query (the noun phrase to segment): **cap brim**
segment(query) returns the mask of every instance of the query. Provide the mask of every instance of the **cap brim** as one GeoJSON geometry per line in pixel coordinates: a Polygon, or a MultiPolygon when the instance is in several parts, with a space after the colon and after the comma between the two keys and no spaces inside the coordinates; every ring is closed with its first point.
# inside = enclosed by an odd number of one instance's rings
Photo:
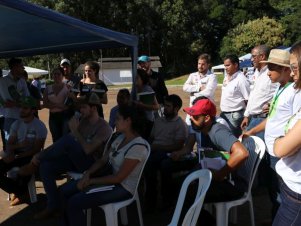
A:
{"type": "Polygon", "coordinates": [[[183,108],[183,111],[187,114],[193,116],[198,114],[194,114],[190,112],[191,108],[192,107],[186,107],[188,108],[183,108]]]}

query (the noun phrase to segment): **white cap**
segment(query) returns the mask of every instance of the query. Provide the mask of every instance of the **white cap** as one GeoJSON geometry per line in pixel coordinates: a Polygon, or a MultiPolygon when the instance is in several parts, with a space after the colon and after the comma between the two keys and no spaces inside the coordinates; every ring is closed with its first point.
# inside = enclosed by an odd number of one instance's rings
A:
{"type": "Polygon", "coordinates": [[[65,63],[68,63],[66,64],[71,65],[71,64],[69,60],[65,58],[66,59],[61,60],[60,64],[61,66],[65,63]]]}

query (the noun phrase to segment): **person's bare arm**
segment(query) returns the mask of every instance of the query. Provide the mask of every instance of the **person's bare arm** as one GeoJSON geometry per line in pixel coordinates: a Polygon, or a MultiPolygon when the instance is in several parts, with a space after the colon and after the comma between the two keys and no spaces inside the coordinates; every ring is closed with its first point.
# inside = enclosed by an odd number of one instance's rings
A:
{"type": "Polygon", "coordinates": [[[293,155],[294,154],[301,149],[301,141],[300,137],[301,131],[301,120],[298,120],[298,121],[295,125],[284,137],[278,138],[275,140],[274,147],[274,153],[277,157],[281,158],[293,155]]]}
{"type": "Polygon", "coordinates": [[[255,135],[255,134],[265,130],[266,123],[267,119],[264,120],[259,124],[253,128],[247,131],[242,134],[244,136],[250,136],[255,135]]]}
{"type": "Polygon", "coordinates": [[[239,168],[244,162],[247,158],[248,158],[249,154],[245,147],[243,146],[241,142],[237,141],[232,146],[230,152],[230,157],[225,166],[221,168],[221,169],[217,171],[213,171],[213,178],[218,181],[221,181],[233,171],[239,168]]]}
{"type": "MultiPolygon", "coordinates": [[[[79,122],[79,121],[76,117],[72,117],[69,121],[69,127],[73,136],[74,136],[81,145],[84,151],[87,155],[91,154],[96,150],[102,146],[106,140],[103,134],[95,134],[91,141],[92,142],[87,142],[78,130],[79,122]]],[[[98,132],[100,133],[103,132],[99,130],[98,132]]]]}
{"type": "Polygon", "coordinates": [[[128,177],[129,175],[139,163],[139,160],[135,159],[128,159],[126,158],[123,163],[119,171],[115,174],[102,177],[90,178],[87,180],[85,184],[84,184],[81,182],[78,183],[78,187],[81,191],[82,190],[88,186],[91,185],[106,185],[117,184],[121,183],[124,179],[128,177]]]}

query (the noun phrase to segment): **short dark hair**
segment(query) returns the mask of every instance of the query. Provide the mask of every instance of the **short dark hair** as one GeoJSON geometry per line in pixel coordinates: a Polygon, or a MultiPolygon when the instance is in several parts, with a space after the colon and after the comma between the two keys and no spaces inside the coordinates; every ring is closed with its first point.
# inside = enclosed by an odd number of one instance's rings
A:
{"type": "Polygon", "coordinates": [[[165,101],[172,103],[173,107],[178,107],[179,110],[182,106],[182,100],[179,96],[175,94],[170,94],[172,95],[169,95],[165,97],[165,101]]]}
{"type": "Polygon", "coordinates": [[[11,69],[15,66],[21,64],[22,64],[22,59],[18,58],[11,58],[8,62],[9,69],[11,69]]]}
{"type": "Polygon", "coordinates": [[[131,127],[133,130],[139,134],[141,134],[143,130],[143,123],[141,123],[145,121],[145,118],[143,112],[135,107],[135,106],[130,105],[126,105],[124,106],[120,106],[118,110],[119,114],[125,119],[130,118],[132,122],[131,127]]]}
{"type": "Polygon", "coordinates": [[[149,83],[149,77],[146,72],[145,70],[141,69],[137,69],[137,76],[139,76],[143,83],[145,85],[149,83]]]}
{"type": "Polygon", "coordinates": [[[200,60],[201,59],[206,61],[208,63],[206,64],[211,64],[211,56],[209,54],[205,53],[200,55],[199,54],[198,60],[200,60]]]}
{"type": "Polygon", "coordinates": [[[192,105],[193,105],[198,101],[204,99],[210,99],[208,97],[204,96],[200,96],[198,97],[193,100],[192,105]]]}
{"type": "Polygon", "coordinates": [[[121,94],[127,97],[130,97],[130,92],[127,88],[123,88],[119,90],[117,95],[120,94],[121,94]]]}
{"type": "Polygon", "coordinates": [[[228,54],[224,57],[224,61],[228,59],[229,59],[232,64],[237,64],[239,69],[239,59],[237,55],[235,54],[228,54]]]}

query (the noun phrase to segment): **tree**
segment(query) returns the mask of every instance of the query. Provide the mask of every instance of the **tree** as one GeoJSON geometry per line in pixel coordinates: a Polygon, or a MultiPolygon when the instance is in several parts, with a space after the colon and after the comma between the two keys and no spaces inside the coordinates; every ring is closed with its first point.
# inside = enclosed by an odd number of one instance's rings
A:
{"type": "Polygon", "coordinates": [[[222,56],[224,56],[228,53],[234,53],[238,55],[248,53],[255,46],[261,44],[265,44],[271,47],[275,47],[283,44],[285,37],[285,30],[281,23],[277,22],[275,19],[271,19],[267,17],[263,17],[263,18],[250,21],[244,24],[240,24],[228,32],[227,36],[223,38],[220,54],[222,56]]]}
{"type": "Polygon", "coordinates": [[[300,21],[301,13],[301,1],[281,0],[270,0],[271,3],[278,11],[276,15],[279,20],[283,25],[286,30],[286,38],[284,42],[284,45],[289,46],[296,42],[296,41],[301,40],[301,29],[300,31],[301,23],[301,19],[300,21]]]}

